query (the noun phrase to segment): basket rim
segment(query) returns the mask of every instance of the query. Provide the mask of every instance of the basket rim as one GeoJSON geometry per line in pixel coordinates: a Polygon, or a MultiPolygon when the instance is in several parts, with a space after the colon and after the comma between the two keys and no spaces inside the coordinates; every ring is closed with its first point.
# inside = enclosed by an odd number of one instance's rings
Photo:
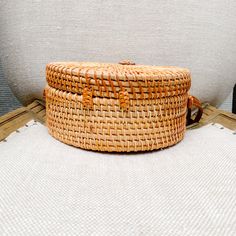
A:
{"type": "Polygon", "coordinates": [[[141,64],[129,65],[124,65],[113,63],[89,62],[82,61],[82,62],[71,61],[65,62],[51,62],[46,65],[46,68],[53,71],[64,74],[94,78],[95,77],[98,79],[117,79],[117,75],[120,80],[139,80],[152,79],[159,80],[164,78],[167,79],[173,79],[173,77],[178,77],[179,80],[182,77],[190,76],[190,70],[186,68],[182,67],[174,66],[165,66],[145,65],[141,64]]]}

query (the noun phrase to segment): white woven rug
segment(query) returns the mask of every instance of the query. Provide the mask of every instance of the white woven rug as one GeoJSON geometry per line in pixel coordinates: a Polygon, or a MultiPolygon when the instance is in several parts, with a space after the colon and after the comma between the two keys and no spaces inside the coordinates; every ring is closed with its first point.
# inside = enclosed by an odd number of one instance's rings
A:
{"type": "Polygon", "coordinates": [[[125,155],[99,153],[81,150],[61,143],[49,136],[45,127],[38,123],[30,122],[28,126],[9,136],[6,141],[0,143],[0,235],[105,235],[221,235],[236,235],[236,135],[231,131],[216,125],[209,125],[200,129],[187,132],[184,141],[173,147],[165,150],[146,153],[125,155]]]}

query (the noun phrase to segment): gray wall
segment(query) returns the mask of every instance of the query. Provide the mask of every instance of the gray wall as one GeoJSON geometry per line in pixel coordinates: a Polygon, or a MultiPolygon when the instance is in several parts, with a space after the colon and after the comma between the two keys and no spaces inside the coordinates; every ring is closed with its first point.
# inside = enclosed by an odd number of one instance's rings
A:
{"type": "Polygon", "coordinates": [[[8,85],[4,76],[1,63],[0,64],[0,116],[10,111],[15,109],[20,106],[20,104],[19,102],[12,93],[8,85]]]}
{"type": "Polygon", "coordinates": [[[227,111],[232,112],[232,106],[233,92],[232,92],[223,103],[223,104],[220,105],[219,109],[221,109],[227,111]]]}
{"type": "Polygon", "coordinates": [[[61,1],[49,0],[45,1],[39,0],[27,0],[23,1],[0,0],[0,57],[7,80],[12,90],[20,101],[27,105],[36,98],[42,98],[45,84],[45,64],[52,61],[86,61],[117,62],[123,59],[131,59],[138,64],[161,65],[173,65],[190,68],[192,75],[192,81],[191,94],[202,100],[218,106],[225,100],[232,90],[235,80],[236,68],[235,64],[236,60],[236,1],[206,0],[173,1],[169,0],[148,1],[144,0],[118,0],[114,1],[96,0],[75,0],[61,1]]]}

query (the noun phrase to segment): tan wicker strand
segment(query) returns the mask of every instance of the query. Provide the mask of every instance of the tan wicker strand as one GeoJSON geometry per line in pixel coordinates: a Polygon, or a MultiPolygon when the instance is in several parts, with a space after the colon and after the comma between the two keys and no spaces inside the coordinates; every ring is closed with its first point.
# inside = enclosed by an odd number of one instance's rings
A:
{"type": "MultiPolygon", "coordinates": [[[[118,152],[145,151],[168,147],[175,144],[183,139],[186,125],[186,115],[188,94],[186,93],[154,99],[127,99],[129,94],[124,89],[119,95],[123,94],[124,104],[128,103],[129,109],[121,109],[121,100],[112,98],[100,97],[93,97],[89,104],[91,105],[89,110],[84,108],[84,93],[81,95],[60,90],[48,86],[45,88],[46,100],[47,124],[50,134],[57,139],[65,143],[86,149],[101,151],[118,152]]],[[[85,88],[85,93],[92,92],[85,88]]]]}
{"type": "Polygon", "coordinates": [[[186,93],[189,89],[191,84],[191,79],[189,70],[176,67],[163,67],[151,66],[135,65],[131,64],[127,65],[96,63],[51,63],[46,66],[46,77],[49,85],[57,89],[75,93],[82,94],[84,87],[93,86],[94,96],[104,97],[119,98],[118,93],[124,90],[128,92],[130,99],[155,99],[160,97],[173,96],[186,93]]]}
{"type": "MultiPolygon", "coordinates": [[[[110,116],[115,116],[116,118],[120,116],[122,117],[124,116],[128,118],[135,118],[140,113],[147,115],[153,114],[160,118],[170,115],[171,113],[176,114],[179,110],[184,109],[185,112],[186,110],[188,94],[180,95],[179,96],[164,98],[148,100],[144,99],[145,100],[130,100],[130,105],[129,112],[124,113],[120,112],[120,105],[119,100],[115,99],[100,98],[98,97],[93,98],[93,110],[100,113],[105,111],[110,113],[110,116]],[[107,108],[109,104],[109,109],[107,108]]],[[[63,102],[66,107],[73,110],[75,104],[77,108],[81,108],[76,112],[84,113],[83,109],[82,100],[83,100],[82,96],[78,96],[75,94],[69,93],[55,89],[49,86],[45,87],[45,90],[48,99],[56,99],[57,102],[63,102]],[[70,103],[73,101],[75,103],[70,103]]]]}

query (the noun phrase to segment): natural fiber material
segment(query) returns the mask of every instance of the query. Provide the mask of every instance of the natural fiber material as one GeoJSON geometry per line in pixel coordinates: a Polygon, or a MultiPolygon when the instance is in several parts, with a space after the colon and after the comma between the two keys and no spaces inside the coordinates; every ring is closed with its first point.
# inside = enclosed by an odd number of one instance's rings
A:
{"type": "Polygon", "coordinates": [[[52,87],[69,92],[83,94],[83,88],[88,87],[93,89],[93,96],[112,98],[119,98],[119,91],[128,91],[130,99],[156,99],[160,97],[165,97],[178,95],[187,93],[190,87],[191,80],[190,79],[190,73],[188,69],[173,67],[159,67],[155,66],[133,65],[114,64],[96,63],[89,63],[85,62],[79,63],[71,62],[67,63],[60,62],[56,63],[51,63],[46,66],[46,76],[48,84],[52,87]]]}
{"type": "Polygon", "coordinates": [[[51,135],[64,142],[82,148],[103,151],[144,151],[162,148],[173,145],[183,139],[186,123],[186,114],[188,98],[188,91],[191,83],[190,72],[186,69],[174,67],[166,67],[148,66],[129,64],[122,64],[76,63],[49,63],[46,70],[48,86],[46,88],[47,124],[51,135]]]}

